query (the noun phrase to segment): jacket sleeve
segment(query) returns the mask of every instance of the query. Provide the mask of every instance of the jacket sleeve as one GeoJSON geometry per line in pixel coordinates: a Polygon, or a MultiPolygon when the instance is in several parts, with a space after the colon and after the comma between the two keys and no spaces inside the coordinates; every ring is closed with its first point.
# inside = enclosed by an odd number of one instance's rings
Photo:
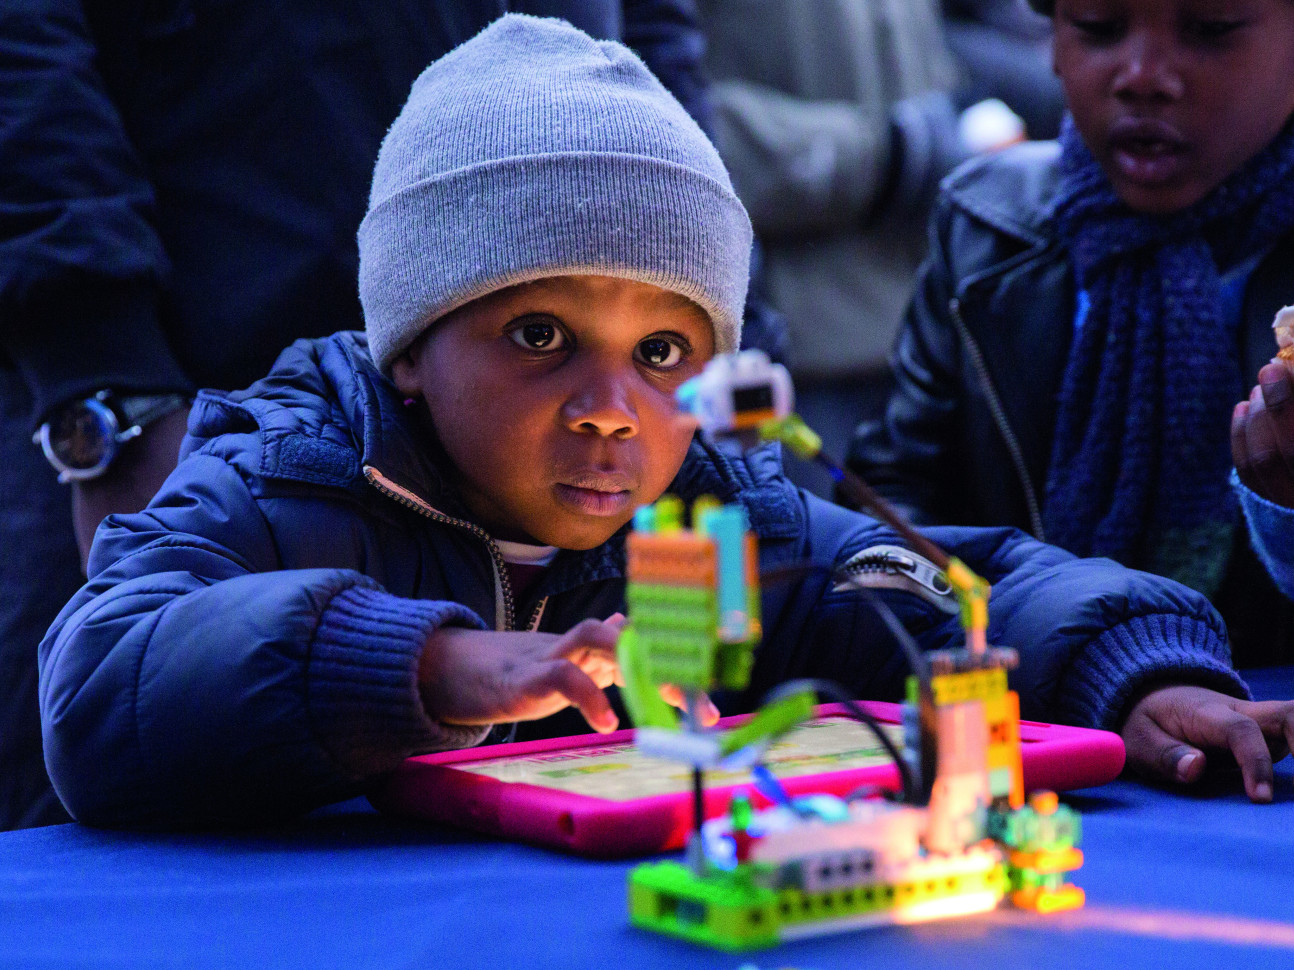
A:
{"type": "Polygon", "coordinates": [[[917,523],[957,521],[953,504],[956,493],[957,412],[964,406],[960,342],[951,306],[954,288],[945,253],[947,206],[941,204],[931,221],[930,251],[918,274],[915,292],[889,358],[894,386],[881,416],[861,423],[850,443],[847,465],[917,523]]]}
{"type": "Polygon", "coordinates": [[[200,453],[183,462],[159,497],[141,514],[109,518],[95,539],[88,583],[64,609],[40,647],[40,698],[47,765],[56,791],[75,818],[92,824],[118,826],[254,821],[285,816],[359,793],[367,780],[416,752],[475,743],[482,732],[437,725],[423,713],[416,682],[417,659],[428,635],[441,624],[482,627],[482,621],[461,604],[396,598],[354,569],[281,570],[271,531],[242,477],[220,457],[200,453]]]}
{"type": "Polygon", "coordinates": [[[0,14],[0,192],[0,346],[31,387],[39,420],[55,405],[105,387],[144,391],[188,391],[190,386],[168,346],[158,319],[158,292],[167,270],[166,256],[152,222],[153,191],[96,67],[97,52],[82,7],[77,0],[26,0],[4,4],[0,14]]]}
{"type": "MultiPolygon", "coordinates": [[[[1026,717],[1116,730],[1139,693],[1158,683],[1193,683],[1245,698],[1248,690],[1231,666],[1224,623],[1203,596],[1177,583],[1100,559],[1080,559],[1015,530],[942,527],[925,530],[928,537],[991,582],[989,642],[1018,650],[1021,665],[1010,675],[1026,717]]],[[[775,597],[766,624],[769,637],[797,647],[775,651],[782,666],[771,679],[810,675],[836,678],[861,697],[896,697],[910,668],[892,636],[881,623],[871,599],[882,599],[924,651],[965,645],[959,620],[908,591],[874,590],[870,597],[854,591],[834,591],[830,573],[862,550],[878,544],[903,545],[893,532],[871,519],[808,496],[805,502],[809,560],[833,564],[833,569],[807,578],[775,597]]]]}
{"type": "Polygon", "coordinates": [[[1294,510],[1277,504],[1258,495],[1243,484],[1233,469],[1231,481],[1245,515],[1251,544],[1263,565],[1283,595],[1294,600],[1294,510]]]}
{"type": "Polygon", "coordinates": [[[758,234],[767,240],[854,228],[867,221],[900,212],[920,219],[933,200],[940,179],[966,157],[957,134],[957,117],[950,98],[939,91],[898,102],[885,113],[852,102],[802,98],[753,81],[727,77],[713,86],[717,143],[758,234]]]}

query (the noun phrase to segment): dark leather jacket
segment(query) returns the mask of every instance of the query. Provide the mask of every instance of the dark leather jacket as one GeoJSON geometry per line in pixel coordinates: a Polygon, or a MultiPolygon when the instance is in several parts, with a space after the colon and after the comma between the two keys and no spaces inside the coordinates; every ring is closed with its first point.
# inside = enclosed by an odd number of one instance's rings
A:
{"type": "MultiPolygon", "coordinates": [[[[1052,229],[1051,214],[1059,172],[1057,143],[1030,143],[969,163],[947,179],[931,223],[931,250],[890,359],[896,386],[881,417],[861,423],[850,448],[849,465],[919,522],[1018,526],[1043,539],[1041,508],[1060,388],[1073,330],[1076,293],[1070,264],[1052,229]]],[[[1241,524],[1227,577],[1215,600],[1229,627],[1237,666],[1294,662],[1294,605],[1279,594],[1250,550],[1241,524]]],[[[1294,233],[1281,241],[1256,267],[1247,286],[1236,350],[1247,381],[1275,352],[1270,326],[1275,312],[1290,299],[1289,270],[1294,264],[1294,233]]]]}

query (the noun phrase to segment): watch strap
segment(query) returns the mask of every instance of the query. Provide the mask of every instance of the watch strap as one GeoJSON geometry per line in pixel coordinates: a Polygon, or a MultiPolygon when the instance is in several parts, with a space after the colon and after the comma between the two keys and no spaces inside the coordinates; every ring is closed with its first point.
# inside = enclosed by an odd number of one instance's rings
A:
{"type": "Polygon", "coordinates": [[[110,400],[122,417],[122,427],[120,433],[127,433],[133,428],[143,429],[153,422],[187,405],[189,399],[182,394],[171,393],[158,395],[134,395],[118,396],[110,400]]]}

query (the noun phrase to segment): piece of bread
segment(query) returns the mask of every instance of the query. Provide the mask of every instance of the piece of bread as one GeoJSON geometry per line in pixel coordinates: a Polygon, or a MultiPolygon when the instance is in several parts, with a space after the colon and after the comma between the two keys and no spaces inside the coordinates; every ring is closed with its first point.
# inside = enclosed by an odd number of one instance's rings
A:
{"type": "Polygon", "coordinates": [[[1294,364],[1294,306],[1285,306],[1277,313],[1272,326],[1278,348],[1277,358],[1287,363],[1294,364]]]}

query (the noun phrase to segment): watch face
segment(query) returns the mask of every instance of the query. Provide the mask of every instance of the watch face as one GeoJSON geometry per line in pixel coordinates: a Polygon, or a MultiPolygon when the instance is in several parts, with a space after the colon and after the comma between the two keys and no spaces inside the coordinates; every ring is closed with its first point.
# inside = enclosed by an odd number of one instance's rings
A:
{"type": "Polygon", "coordinates": [[[66,469],[74,471],[87,471],[105,466],[115,452],[117,423],[115,416],[109,408],[95,400],[83,400],[70,405],[58,412],[51,420],[49,430],[49,447],[52,458],[66,469]]]}

